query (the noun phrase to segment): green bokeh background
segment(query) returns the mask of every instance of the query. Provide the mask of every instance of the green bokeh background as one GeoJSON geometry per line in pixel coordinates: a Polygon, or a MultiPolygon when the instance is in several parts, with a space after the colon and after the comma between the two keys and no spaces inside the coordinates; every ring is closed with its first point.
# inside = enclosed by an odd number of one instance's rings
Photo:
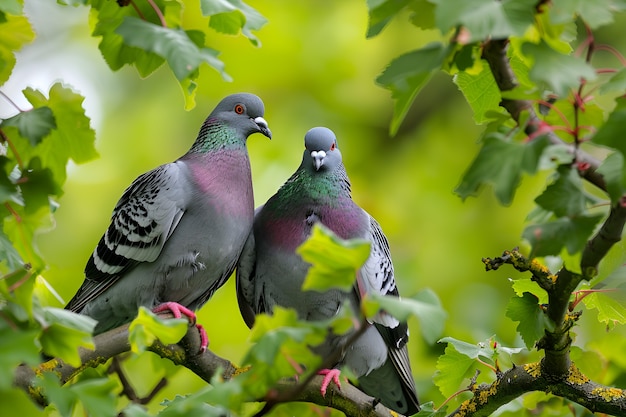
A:
{"type": "MultiPolygon", "coordinates": [[[[405,19],[397,19],[376,38],[366,40],[367,10],[365,1],[308,0],[295,2],[290,0],[248,1],[270,21],[258,34],[263,46],[256,49],[246,38],[214,34],[207,43],[222,52],[221,57],[234,81],[225,83],[216,71],[202,67],[196,108],[188,112],[174,76],[165,66],[143,81],[131,67],[112,74],[97,51],[97,39],[91,38],[86,8],[62,7],[47,1],[26,1],[26,11],[39,37],[18,56],[19,63],[5,91],[16,97],[21,89],[32,85],[45,91],[56,78],[62,78],[87,97],[85,104],[97,133],[98,160],[80,166],[70,165],[68,180],[56,214],[56,228],[38,239],[39,247],[51,268],[43,274],[65,300],[69,300],[81,283],[83,267],[109,221],[111,211],[124,190],[139,174],[180,156],[190,147],[204,118],[224,95],[247,90],[260,96],[266,104],[266,117],[274,136],[272,142],[258,134],[249,139],[256,204],[263,204],[300,164],[304,133],[311,127],[323,125],[335,130],[353,188],[353,199],[378,220],[389,239],[400,293],[407,297],[427,287],[436,291],[449,315],[444,335],[475,343],[494,335],[503,345],[524,346],[515,331],[516,324],[503,315],[512,292],[508,278],[522,277],[510,268],[487,274],[480,259],[523,244],[520,237],[534,199],[545,186],[546,174],[524,179],[511,207],[501,207],[488,189],[477,198],[462,200],[452,192],[478,150],[481,127],[475,125],[470,109],[448,75],[439,73],[420,94],[395,138],[387,134],[393,106],[390,94],[373,81],[393,58],[441,37],[440,33],[420,31],[405,19]]],[[[212,351],[237,363],[248,347],[248,330],[239,315],[234,290],[234,280],[230,280],[199,313],[199,322],[206,326],[212,351]]],[[[420,323],[412,319],[409,349],[421,401],[443,401],[431,381],[442,345],[428,346],[419,333],[420,323]]],[[[128,365],[142,371],[132,379],[148,392],[164,370],[174,371],[167,361],[148,356],[134,360],[128,365]]],[[[576,343],[583,348],[587,342],[625,335],[621,328],[605,337],[605,329],[596,323],[594,311],[584,314],[576,343]]],[[[179,369],[163,397],[192,392],[205,383],[184,369],[179,369]]],[[[189,16],[187,24],[203,28],[207,21],[189,16]]],[[[199,8],[192,0],[186,5],[190,11],[199,8]]],[[[53,305],[63,305],[50,296],[46,301],[53,305]]],[[[481,378],[492,378],[486,367],[481,378]]]]}

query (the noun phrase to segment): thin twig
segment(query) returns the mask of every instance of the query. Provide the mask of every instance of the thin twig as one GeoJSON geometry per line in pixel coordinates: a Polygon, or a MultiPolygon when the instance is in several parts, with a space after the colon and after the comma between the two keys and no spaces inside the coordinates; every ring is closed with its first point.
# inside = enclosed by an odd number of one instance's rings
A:
{"type": "Polygon", "coordinates": [[[148,2],[154,10],[158,17],[160,21],[162,26],[165,28],[167,27],[167,23],[163,14],[159,8],[153,0],[147,0],[148,2]]]}
{"type": "Polygon", "coordinates": [[[10,97],[0,90],[0,96],[1,96],[8,102],[17,110],[20,112],[24,112],[24,110],[19,107],[10,97]]]}
{"type": "Polygon", "coordinates": [[[22,160],[18,152],[13,143],[8,137],[2,129],[0,129],[0,138],[1,138],[3,142],[7,143],[13,154],[20,170],[21,171],[25,170],[24,169],[24,165],[22,160]]]}

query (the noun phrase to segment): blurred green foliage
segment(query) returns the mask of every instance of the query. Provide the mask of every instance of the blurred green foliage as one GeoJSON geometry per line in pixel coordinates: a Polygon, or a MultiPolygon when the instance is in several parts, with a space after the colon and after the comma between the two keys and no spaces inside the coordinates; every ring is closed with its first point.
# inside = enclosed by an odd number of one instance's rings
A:
{"type": "MultiPolygon", "coordinates": [[[[140,174],[186,152],[206,115],[223,96],[238,91],[251,91],[264,99],[267,119],[274,135],[271,144],[251,136],[249,143],[256,203],[263,204],[300,164],[304,133],[313,126],[327,126],[337,133],[356,202],[379,220],[390,242],[400,292],[408,298],[428,288],[436,293],[448,315],[443,334],[474,344],[495,338],[502,346],[525,346],[510,317],[511,279],[522,278],[510,269],[486,273],[480,259],[520,245],[530,251],[522,239],[526,219],[551,174],[544,165],[524,165],[519,142],[503,144],[500,132],[493,132],[482,145],[477,139],[494,126],[480,126],[500,111],[497,96],[471,100],[492,89],[485,66],[470,68],[477,52],[469,47],[455,55],[455,66],[470,69],[451,78],[438,70],[450,50],[443,47],[456,24],[477,25],[481,14],[446,6],[457,2],[408,0],[368,18],[368,5],[390,5],[386,1],[276,0],[269,2],[251,0],[247,3],[269,21],[265,24],[253,11],[233,11],[228,4],[241,7],[241,1],[214,2],[227,9],[211,9],[209,0],[186,0],[180,24],[203,33],[206,38],[175,38],[190,48],[209,48],[220,51],[219,58],[205,50],[205,64],[175,69],[180,45],[173,45],[159,57],[149,56],[135,68],[111,65],[111,55],[100,55],[98,40],[89,36],[102,9],[117,7],[113,1],[100,1],[97,13],[82,6],[63,6],[42,0],[24,3],[24,11],[36,34],[31,33],[19,12],[22,2],[15,0],[2,7],[0,55],[9,65],[0,69],[1,91],[23,109],[37,102],[54,113],[54,123],[72,120],[87,146],[64,155],[70,145],[60,137],[54,146],[29,152],[37,190],[56,196],[59,207],[36,200],[37,213],[18,212],[24,218],[37,217],[35,224],[51,230],[19,244],[18,252],[0,252],[9,266],[16,266],[26,247],[36,247],[32,260],[39,276],[33,285],[38,300],[43,306],[62,307],[82,283],[84,265],[109,221],[110,212],[126,186],[140,174]],[[508,160],[494,158],[487,163],[522,164],[526,173],[501,176],[491,192],[462,200],[454,191],[468,198],[484,188],[479,177],[462,179],[476,155],[487,153],[485,143],[507,148],[508,160]],[[60,115],[54,105],[67,99],[67,112],[82,104],[91,120],[90,128],[79,115],[60,115]],[[408,67],[410,80],[419,93],[400,82],[408,67]],[[233,28],[244,23],[243,36],[231,36],[233,28]],[[414,13],[438,7],[439,15],[414,13]],[[14,70],[7,69],[21,45],[14,70]],[[433,59],[416,68],[412,63],[423,58],[433,59]],[[86,98],[83,104],[71,89],[75,88],[86,98]],[[59,77],[73,86],[53,84],[59,77]],[[144,79],[163,60],[169,61],[144,79]],[[12,35],[24,29],[22,38],[12,35]],[[54,181],[65,182],[60,190],[54,181]]],[[[601,309],[603,293],[587,299],[587,307],[604,314],[586,311],[575,331],[579,367],[605,384],[626,385],[626,364],[623,359],[625,329],[609,318],[611,313],[601,309]]],[[[209,334],[211,351],[240,364],[252,341],[238,310],[232,279],[200,310],[198,318],[209,334]]],[[[190,372],[148,353],[130,359],[124,364],[137,390],[146,395],[163,375],[170,381],[157,398],[173,400],[179,395],[201,392],[207,384],[190,372]]],[[[521,83],[544,82],[556,92],[568,91],[572,77],[592,75],[587,64],[573,56],[561,62],[549,62],[550,52],[568,45],[564,40],[521,47],[514,69],[522,68],[522,54],[535,57],[534,71],[521,75],[521,83]]],[[[458,344],[428,344],[421,335],[419,320],[409,319],[412,338],[408,345],[420,399],[440,404],[445,398],[433,383],[438,357],[458,344]]],[[[15,107],[0,97],[1,127],[35,145],[55,126],[47,110],[38,110],[37,121],[13,119],[15,107]]],[[[610,14],[612,21],[594,8],[585,18],[594,30],[595,39],[624,52],[626,43],[621,31],[626,15],[610,14]]],[[[604,93],[585,116],[589,125],[600,123],[624,88],[623,70],[599,90],[604,93]]],[[[570,192],[571,173],[560,171],[553,186],[569,196],[565,207],[547,197],[536,202],[545,210],[582,210],[587,198],[570,192]]],[[[82,375],[73,392],[86,397],[84,413],[100,406],[97,399],[110,395],[115,387],[96,383],[95,372],[82,375]]],[[[531,16],[517,14],[504,1],[499,3],[497,33],[524,35],[531,16]]],[[[555,17],[562,23],[545,26],[558,32],[553,39],[584,34],[584,26],[571,24],[572,2],[555,2],[555,17]]],[[[614,112],[599,133],[600,143],[623,150],[623,142],[613,142],[623,130],[623,112],[614,112]]],[[[0,413],[35,415],[37,411],[22,392],[12,389],[13,401],[0,401],[0,413]]],[[[518,400],[518,407],[532,408],[542,400],[546,415],[564,415],[562,401],[537,393],[518,400]]],[[[5,202],[17,198],[14,188],[0,177],[0,195],[5,202]]],[[[594,67],[616,66],[614,55],[598,53],[594,67]]],[[[31,346],[10,364],[35,362],[35,346],[31,346]]],[[[610,251],[617,265],[624,260],[621,243],[610,251]]],[[[520,362],[539,359],[537,352],[513,356],[520,362]]],[[[113,39],[133,35],[131,19],[126,30],[110,35],[113,39]]],[[[162,408],[157,399],[147,406],[151,414],[162,408]]],[[[131,44],[151,49],[145,36],[131,44]]],[[[0,155],[0,163],[10,180],[11,169],[0,155]]],[[[486,367],[478,382],[493,379],[486,367]]],[[[475,32],[467,40],[483,39],[484,33],[475,32]]],[[[7,220],[4,231],[18,227],[7,220]]],[[[455,390],[448,380],[444,394],[455,390]]],[[[615,199],[623,190],[609,189],[615,199]]],[[[0,334],[9,335],[9,328],[1,327],[0,334]]],[[[74,328],[62,330],[77,337],[74,328]]],[[[461,362],[469,359],[455,351],[461,362]]],[[[559,117],[553,111],[545,120],[559,117]]],[[[61,404],[76,401],[68,396],[61,404]]],[[[511,317],[524,311],[525,303],[511,317]]],[[[146,415],[135,408],[133,415],[146,415]]],[[[0,243],[8,239],[0,232],[0,243]]]]}

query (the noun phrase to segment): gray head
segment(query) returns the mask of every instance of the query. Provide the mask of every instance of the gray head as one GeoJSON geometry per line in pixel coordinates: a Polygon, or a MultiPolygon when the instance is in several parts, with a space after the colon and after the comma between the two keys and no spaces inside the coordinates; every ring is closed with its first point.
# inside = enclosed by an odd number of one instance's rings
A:
{"type": "Polygon", "coordinates": [[[305,165],[311,164],[316,171],[332,170],[341,164],[342,157],[337,145],[337,140],[333,131],[325,127],[314,127],[307,132],[305,136],[305,150],[303,158],[305,165]]]}
{"type": "Polygon", "coordinates": [[[221,101],[209,116],[207,120],[212,118],[225,121],[230,125],[240,130],[245,137],[257,132],[261,133],[271,139],[271,132],[265,119],[263,118],[264,114],[264,105],[261,99],[255,95],[247,93],[240,93],[227,96],[221,101]]]}

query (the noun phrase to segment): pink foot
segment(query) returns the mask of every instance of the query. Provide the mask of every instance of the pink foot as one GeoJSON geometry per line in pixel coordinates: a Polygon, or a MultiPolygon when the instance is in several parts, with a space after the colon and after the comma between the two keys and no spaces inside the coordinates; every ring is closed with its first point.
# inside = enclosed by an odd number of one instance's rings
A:
{"type": "Polygon", "coordinates": [[[172,313],[175,318],[182,318],[183,315],[188,318],[191,323],[197,328],[200,334],[201,344],[200,353],[204,353],[207,349],[208,345],[208,337],[205,330],[202,325],[196,323],[196,316],[194,312],[187,308],[182,305],[175,302],[166,302],[157,306],[152,310],[154,313],[158,313],[168,311],[172,313]]]}
{"type": "Polygon", "coordinates": [[[341,389],[341,385],[339,379],[340,374],[340,370],[336,369],[323,369],[318,372],[319,375],[323,375],[324,377],[320,390],[323,397],[325,397],[327,389],[331,382],[334,382],[339,389],[341,389]]]}

